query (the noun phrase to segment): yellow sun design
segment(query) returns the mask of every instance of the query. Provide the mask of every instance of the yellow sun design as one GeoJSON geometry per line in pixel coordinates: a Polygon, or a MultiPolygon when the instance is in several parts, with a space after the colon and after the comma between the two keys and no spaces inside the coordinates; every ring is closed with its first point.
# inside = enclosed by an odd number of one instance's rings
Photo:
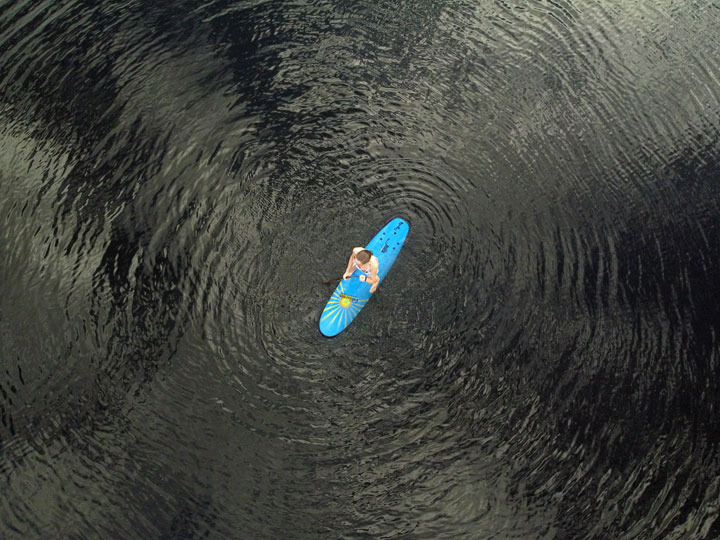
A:
{"type": "Polygon", "coordinates": [[[341,282],[331,297],[324,311],[324,314],[321,320],[330,319],[330,325],[337,321],[342,323],[343,327],[347,325],[357,314],[368,299],[359,299],[344,293],[343,283],[341,282]]]}

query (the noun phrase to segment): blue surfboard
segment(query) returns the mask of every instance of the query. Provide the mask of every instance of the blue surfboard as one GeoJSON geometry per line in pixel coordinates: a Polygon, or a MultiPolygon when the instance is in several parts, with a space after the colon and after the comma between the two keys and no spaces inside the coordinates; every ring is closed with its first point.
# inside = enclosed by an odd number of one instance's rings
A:
{"type": "MultiPolygon", "coordinates": [[[[357,269],[348,280],[341,280],[326,305],[321,315],[319,325],[321,333],[329,338],[338,334],[351,323],[372,295],[370,291],[371,285],[357,279],[362,273],[357,269]]],[[[394,218],[378,232],[375,237],[364,247],[373,253],[378,259],[378,288],[395,260],[409,232],[409,224],[401,218],[394,218]]]]}

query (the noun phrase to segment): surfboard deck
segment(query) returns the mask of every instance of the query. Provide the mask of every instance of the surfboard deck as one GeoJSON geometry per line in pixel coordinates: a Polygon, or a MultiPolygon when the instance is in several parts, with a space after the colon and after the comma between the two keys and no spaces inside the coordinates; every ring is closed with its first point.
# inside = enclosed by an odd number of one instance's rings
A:
{"type": "MultiPolygon", "coordinates": [[[[362,273],[356,269],[348,280],[341,280],[339,284],[328,301],[321,315],[319,325],[321,333],[329,338],[338,334],[351,323],[372,295],[370,291],[371,285],[357,279],[362,273]]],[[[409,231],[409,224],[401,218],[394,218],[379,231],[365,247],[373,253],[378,259],[378,290],[400,251],[409,231]]]]}

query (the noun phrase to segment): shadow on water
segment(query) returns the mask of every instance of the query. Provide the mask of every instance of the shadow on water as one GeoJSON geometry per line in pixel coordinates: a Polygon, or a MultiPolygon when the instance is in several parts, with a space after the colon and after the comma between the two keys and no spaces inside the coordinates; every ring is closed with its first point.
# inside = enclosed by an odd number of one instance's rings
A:
{"type": "MultiPolygon", "coordinates": [[[[720,314],[716,284],[720,278],[717,217],[720,194],[715,180],[720,173],[718,146],[714,143],[682,155],[654,174],[659,189],[623,222],[601,239],[589,228],[581,235],[584,259],[572,261],[574,254],[558,241],[555,272],[543,271],[561,283],[568,271],[577,287],[558,288],[550,303],[543,300],[547,292],[539,288],[526,307],[508,290],[496,289],[493,301],[517,306],[512,322],[496,317],[476,332],[462,332],[426,357],[428,368],[440,366],[426,387],[455,388],[460,394],[449,403],[455,424],[474,438],[509,442],[509,465],[518,492],[531,499],[561,493],[557,519],[557,538],[621,536],[631,522],[673,515],[653,530],[680,531],[699,505],[708,505],[714,491],[720,427],[717,418],[719,407],[717,322],[720,314]],[[594,500],[600,496],[605,503],[591,508],[575,504],[580,500],[594,500]],[[668,486],[691,485],[685,493],[668,492],[668,486]],[[612,257],[608,257],[608,241],[612,242],[612,257]],[[575,298],[573,290],[583,291],[575,298]]],[[[720,535],[720,524],[715,520],[700,525],[707,538],[720,535]]],[[[483,316],[480,310],[464,314],[471,319],[483,316]]]]}

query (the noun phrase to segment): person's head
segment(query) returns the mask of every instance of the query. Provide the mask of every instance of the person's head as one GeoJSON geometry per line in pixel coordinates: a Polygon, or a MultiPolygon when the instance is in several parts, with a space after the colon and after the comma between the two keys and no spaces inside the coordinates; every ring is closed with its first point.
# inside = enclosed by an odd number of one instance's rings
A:
{"type": "Polygon", "coordinates": [[[357,262],[361,265],[364,265],[368,263],[371,259],[372,255],[373,255],[371,251],[364,249],[363,249],[356,254],[356,258],[357,262]]]}

